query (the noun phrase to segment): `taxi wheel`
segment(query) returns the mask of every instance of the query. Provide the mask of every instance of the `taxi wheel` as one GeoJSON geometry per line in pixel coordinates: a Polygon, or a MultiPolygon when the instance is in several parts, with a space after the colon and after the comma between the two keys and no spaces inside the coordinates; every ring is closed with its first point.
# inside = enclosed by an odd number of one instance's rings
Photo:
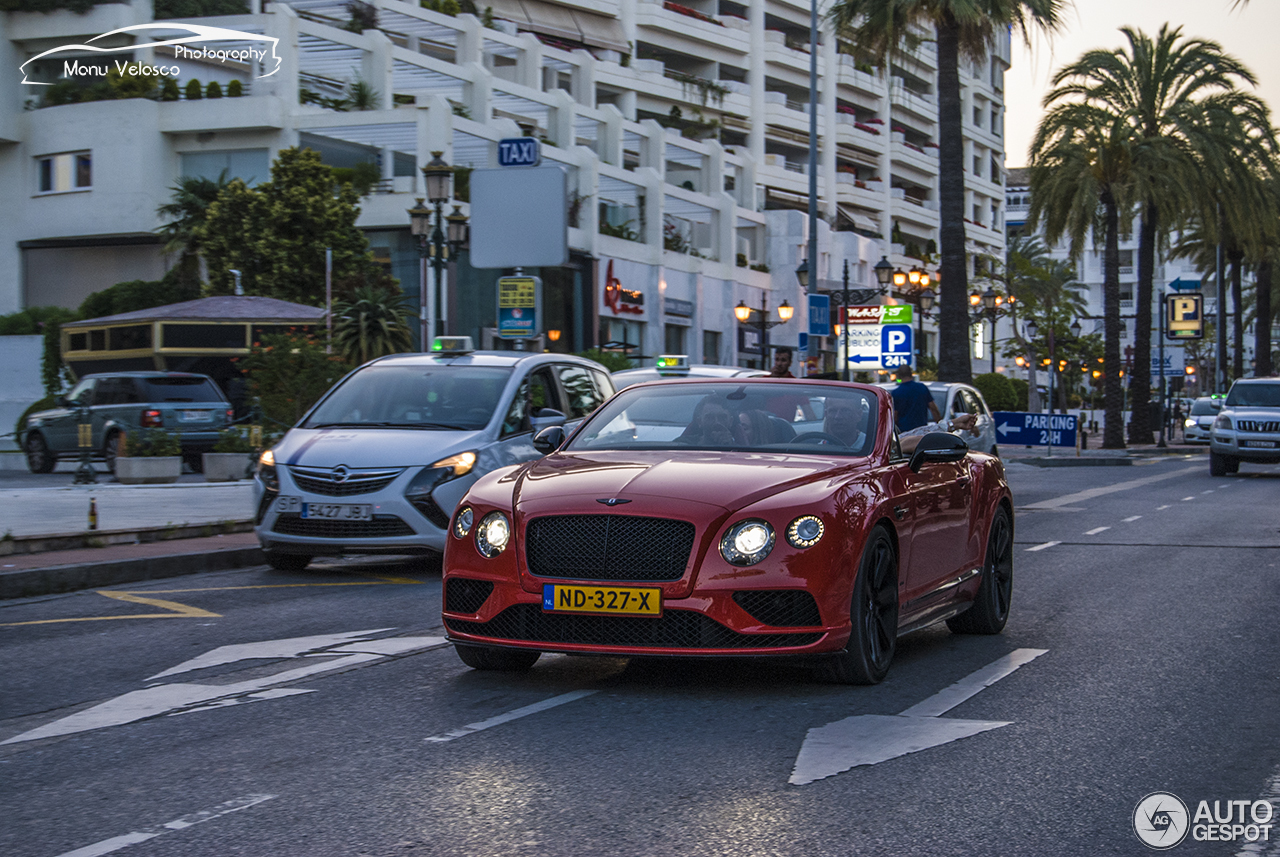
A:
{"type": "Polygon", "coordinates": [[[29,469],[32,473],[47,473],[52,472],[56,464],[56,458],[49,450],[46,442],[40,433],[30,433],[24,445],[29,469]]]}
{"type": "Polygon", "coordinates": [[[455,644],[455,649],[459,657],[467,666],[477,670],[500,671],[525,671],[531,668],[540,657],[540,652],[521,649],[503,649],[459,644],[455,644]]]}
{"type": "Polygon", "coordinates": [[[963,613],[948,620],[947,625],[953,633],[968,634],[996,634],[1002,631],[1008,619],[1012,588],[1013,564],[1013,531],[1008,513],[1002,506],[997,512],[992,522],[979,590],[971,607],[963,613]]]}
{"type": "Polygon", "coordinates": [[[897,560],[891,538],[883,526],[877,526],[871,533],[862,557],[855,582],[851,603],[852,632],[845,651],[831,656],[818,672],[822,679],[833,683],[867,685],[879,683],[886,676],[895,651],[899,616],[897,560]]]}
{"type": "Polygon", "coordinates": [[[274,551],[266,551],[264,555],[269,566],[278,571],[298,572],[303,570],[308,566],[312,559],[310,555],[278,553],[274,551]]]}
{"type": "Polygon", "coordinates": [[[1239,466],[1239,461],[1231,457],[1217,453],[1211,450],[1209,458],[1210,468],[1210,475],[1213,477],[1219,477],[1238,472],[1239,466]]]}

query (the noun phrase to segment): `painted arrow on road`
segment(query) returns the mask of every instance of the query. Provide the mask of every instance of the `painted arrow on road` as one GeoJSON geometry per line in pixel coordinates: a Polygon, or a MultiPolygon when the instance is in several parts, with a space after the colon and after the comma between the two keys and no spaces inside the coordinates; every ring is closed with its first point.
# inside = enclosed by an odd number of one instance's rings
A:
{"type": "Polygon", "coordinates": [[[803,785],[841,773],[861,765],[872,765],[1009,725],[1010,721],[982,721],[945,719],[940,716],[1048,651],[1037,649],[1018,649],[897,715],[861,715],[851,717],[809,730],[799,753],[789,783],[803,785]]]}

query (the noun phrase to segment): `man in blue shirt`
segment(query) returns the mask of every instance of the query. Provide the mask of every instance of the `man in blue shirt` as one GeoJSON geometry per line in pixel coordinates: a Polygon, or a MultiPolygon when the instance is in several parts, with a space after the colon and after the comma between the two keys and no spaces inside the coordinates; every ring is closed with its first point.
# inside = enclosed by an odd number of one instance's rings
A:
{"type": "Polygon", "coordinates": [[[934,422],[941,420],[941,414],[926,385],[914,379],[912,368],[908,364],[896,368],[897,387],[891,393],[893,401],[896,425],[900,433],[928,424],[931,417],[934,422]]]}

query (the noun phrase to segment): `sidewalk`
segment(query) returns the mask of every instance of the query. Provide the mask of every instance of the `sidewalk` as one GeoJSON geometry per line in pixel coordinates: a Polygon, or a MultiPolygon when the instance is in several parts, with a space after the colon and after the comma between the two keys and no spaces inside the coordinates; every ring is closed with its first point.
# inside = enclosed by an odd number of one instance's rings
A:
{"type": "MultiPolygon", "coordinates": [[[[1078,452],[1073,448],[1054,448],[1050,454],[1045,447],[1000,446],[1000,457],[1008,463],[1014,462],[1043,467],[1097,466],[1127,466],[1168,456],[1208,455],[1208,444],[1188,444],[1168,442],[1167,447],[1161,448],[1156,444],[1129,445],[1124,449],[1083,449],[1078,452]]],[[[1101,438],[1090,437],[1091,441],[1101,443],[1101,438]]]]}

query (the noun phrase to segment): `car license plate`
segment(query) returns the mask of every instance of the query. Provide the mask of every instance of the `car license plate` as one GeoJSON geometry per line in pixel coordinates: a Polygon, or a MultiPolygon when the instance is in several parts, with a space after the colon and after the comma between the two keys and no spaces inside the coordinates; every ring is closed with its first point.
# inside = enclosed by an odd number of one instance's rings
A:
{"type": "Polygon", "coordinates": [[[577,585],[543,584],[543,611],[551,612],[585,613],[653,617],[661,616],[661,590],[654,588],[582,586],[577,585]]]}
{"type": "Polygon", "coordinates": [[[211,422],[213,412],[209,410],[181,410],[179,417],[180,422],[211,422]]]}
{"type": "Polygon", "coordinates": [[[365,520],[371,520],[372,514],[372,504],[331,504],[302,502],[301,507],[301,518],[306,519],[365,520]]]}
{"type": "Polygon", "coordinates": [[[1242,446],[1249,448],[1259,448],[1272,449],[1276,448],[1276,442],[1272,441],[1254,441],[1244,441],[1242,446]]]}

